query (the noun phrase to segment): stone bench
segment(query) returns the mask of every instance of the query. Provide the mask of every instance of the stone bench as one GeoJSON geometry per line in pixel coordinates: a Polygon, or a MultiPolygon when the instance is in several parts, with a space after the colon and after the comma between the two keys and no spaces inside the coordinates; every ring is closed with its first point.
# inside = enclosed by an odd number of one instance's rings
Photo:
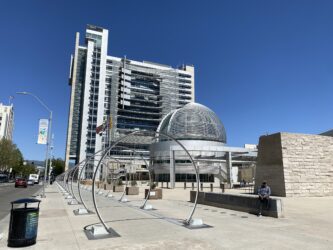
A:
{"type": "MultiPolygon", "coordinates": [[[[255,195],[231,194],[219,193],[203,192],[199,192],[198,199],[198,204],[208,205],[211,206],[224,208],[238,211],[247,212],[253,214],[258,214],[259,202],[258,197],[255,195]]],[[[278,218],[283,217],[283,207],[282,200],[278,198],[270,198],[268,209],[263,205],[262,215],[267,216],[278,218]]],[[[194,203],[196,191],[190,191],[190,201],[194,203]]]]}

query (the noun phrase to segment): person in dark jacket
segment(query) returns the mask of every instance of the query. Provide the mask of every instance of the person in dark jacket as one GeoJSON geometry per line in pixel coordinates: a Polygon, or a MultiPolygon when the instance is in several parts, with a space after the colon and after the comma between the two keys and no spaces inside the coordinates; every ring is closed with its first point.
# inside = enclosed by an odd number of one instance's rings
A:
{"type": "Polygon", "coordinates": [[[259,206],[259,211],[258,216],[261,216],[263,204],[266,208],[268,208],[269,202],[269,198],[271,194],[271,190],[269,186],[267,185],[266,181],[264,181],[261,186],[258,190],[259,206]]]}

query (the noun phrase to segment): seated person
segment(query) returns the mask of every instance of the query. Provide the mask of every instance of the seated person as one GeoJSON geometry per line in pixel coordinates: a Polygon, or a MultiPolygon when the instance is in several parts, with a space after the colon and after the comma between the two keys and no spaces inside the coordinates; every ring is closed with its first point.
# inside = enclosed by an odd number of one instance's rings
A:
{"type": "Polygon", "coordinates": [[[262,208],[263,204],[267,205],[266,206],[266,208],[268,208],[269,200],[269,198],[271,194],[271,190],[269,186],[267,185],[266,181],[264,181],[261,186],[258,190],[258,196],[260,204],[259,208],[259,212],[258,216],[261,216],[262,208]]]}

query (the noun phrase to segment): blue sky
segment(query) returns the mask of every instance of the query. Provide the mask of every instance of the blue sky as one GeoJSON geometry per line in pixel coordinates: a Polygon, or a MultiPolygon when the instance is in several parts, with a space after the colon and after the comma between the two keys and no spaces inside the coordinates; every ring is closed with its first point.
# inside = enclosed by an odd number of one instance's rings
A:
{"type": "Polygon", "coordinates": [[[86,24],[94,24],[109,29],[109,55],[126,56],[130,59],[153,61],[174,66],[184,63],[195,65],[196,75],[196,101],[209,107],[215,111],[225,125],[229,145],[240,146],[246,143],[257,143],[260,135],[277,132],[318,133],[331,129],[333,125],[333,14],[333,1],[253,1],[143,1],[46,1],[40,0],[22,1],[13,0],[1,3],[0,14],[1,37],[0,42],[0,102],[7,103],[9,95],[14,95],[15,119],[14,141],[27,159],[44,159],[46,146],[36,145],[38,123],[38,119],[47,117],[48,113],[31,97],[15,95],[16,91],[30,91],[39,96],[54,112],[55,156],[64,158],[70,89],[68,83],[70,55],[73,51],[75,32],[79,31],[83,37],[86,24]]]}

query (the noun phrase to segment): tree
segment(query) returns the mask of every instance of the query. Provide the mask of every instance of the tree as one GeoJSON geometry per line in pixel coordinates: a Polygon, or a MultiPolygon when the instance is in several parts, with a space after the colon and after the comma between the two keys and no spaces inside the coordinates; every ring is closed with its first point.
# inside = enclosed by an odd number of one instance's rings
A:
{"type": "Polygon", "coordinates": [[[15,148],[12,153],[11,158],[11,165],[14,172],[15,168],[19,168],[18,167],[23,165],[23,157],[21,151],[17,148],[15,148]]]}
{"type": "Polygon", "coordinates": [[[52,172],[54,176],[56,176],[64,172],[65,166],[65,161],[60,158],[56,158],[58,159],[52,159],[52,164],[53,170],[52,172]]]}
{"type": "Polygon", "coordinates": [[[15,144],[14,144],[9,140],[3,138],[3,139],[0,140],[0,171],[4,172],[8,172],[11,167],[14,171],[14,168],[21,166],[23,163],[23,157],[20,151],[15,144]]]}
{"type": "Polygon", "coordinates": [[[15,176],[19,176],[23,177],[28,178],[30,174],[36,174],[38,172],[36,167],[34,165],[30,164],[23,165],[23,164],[18,166],[13,169],[13,175],[15,176]]]}

